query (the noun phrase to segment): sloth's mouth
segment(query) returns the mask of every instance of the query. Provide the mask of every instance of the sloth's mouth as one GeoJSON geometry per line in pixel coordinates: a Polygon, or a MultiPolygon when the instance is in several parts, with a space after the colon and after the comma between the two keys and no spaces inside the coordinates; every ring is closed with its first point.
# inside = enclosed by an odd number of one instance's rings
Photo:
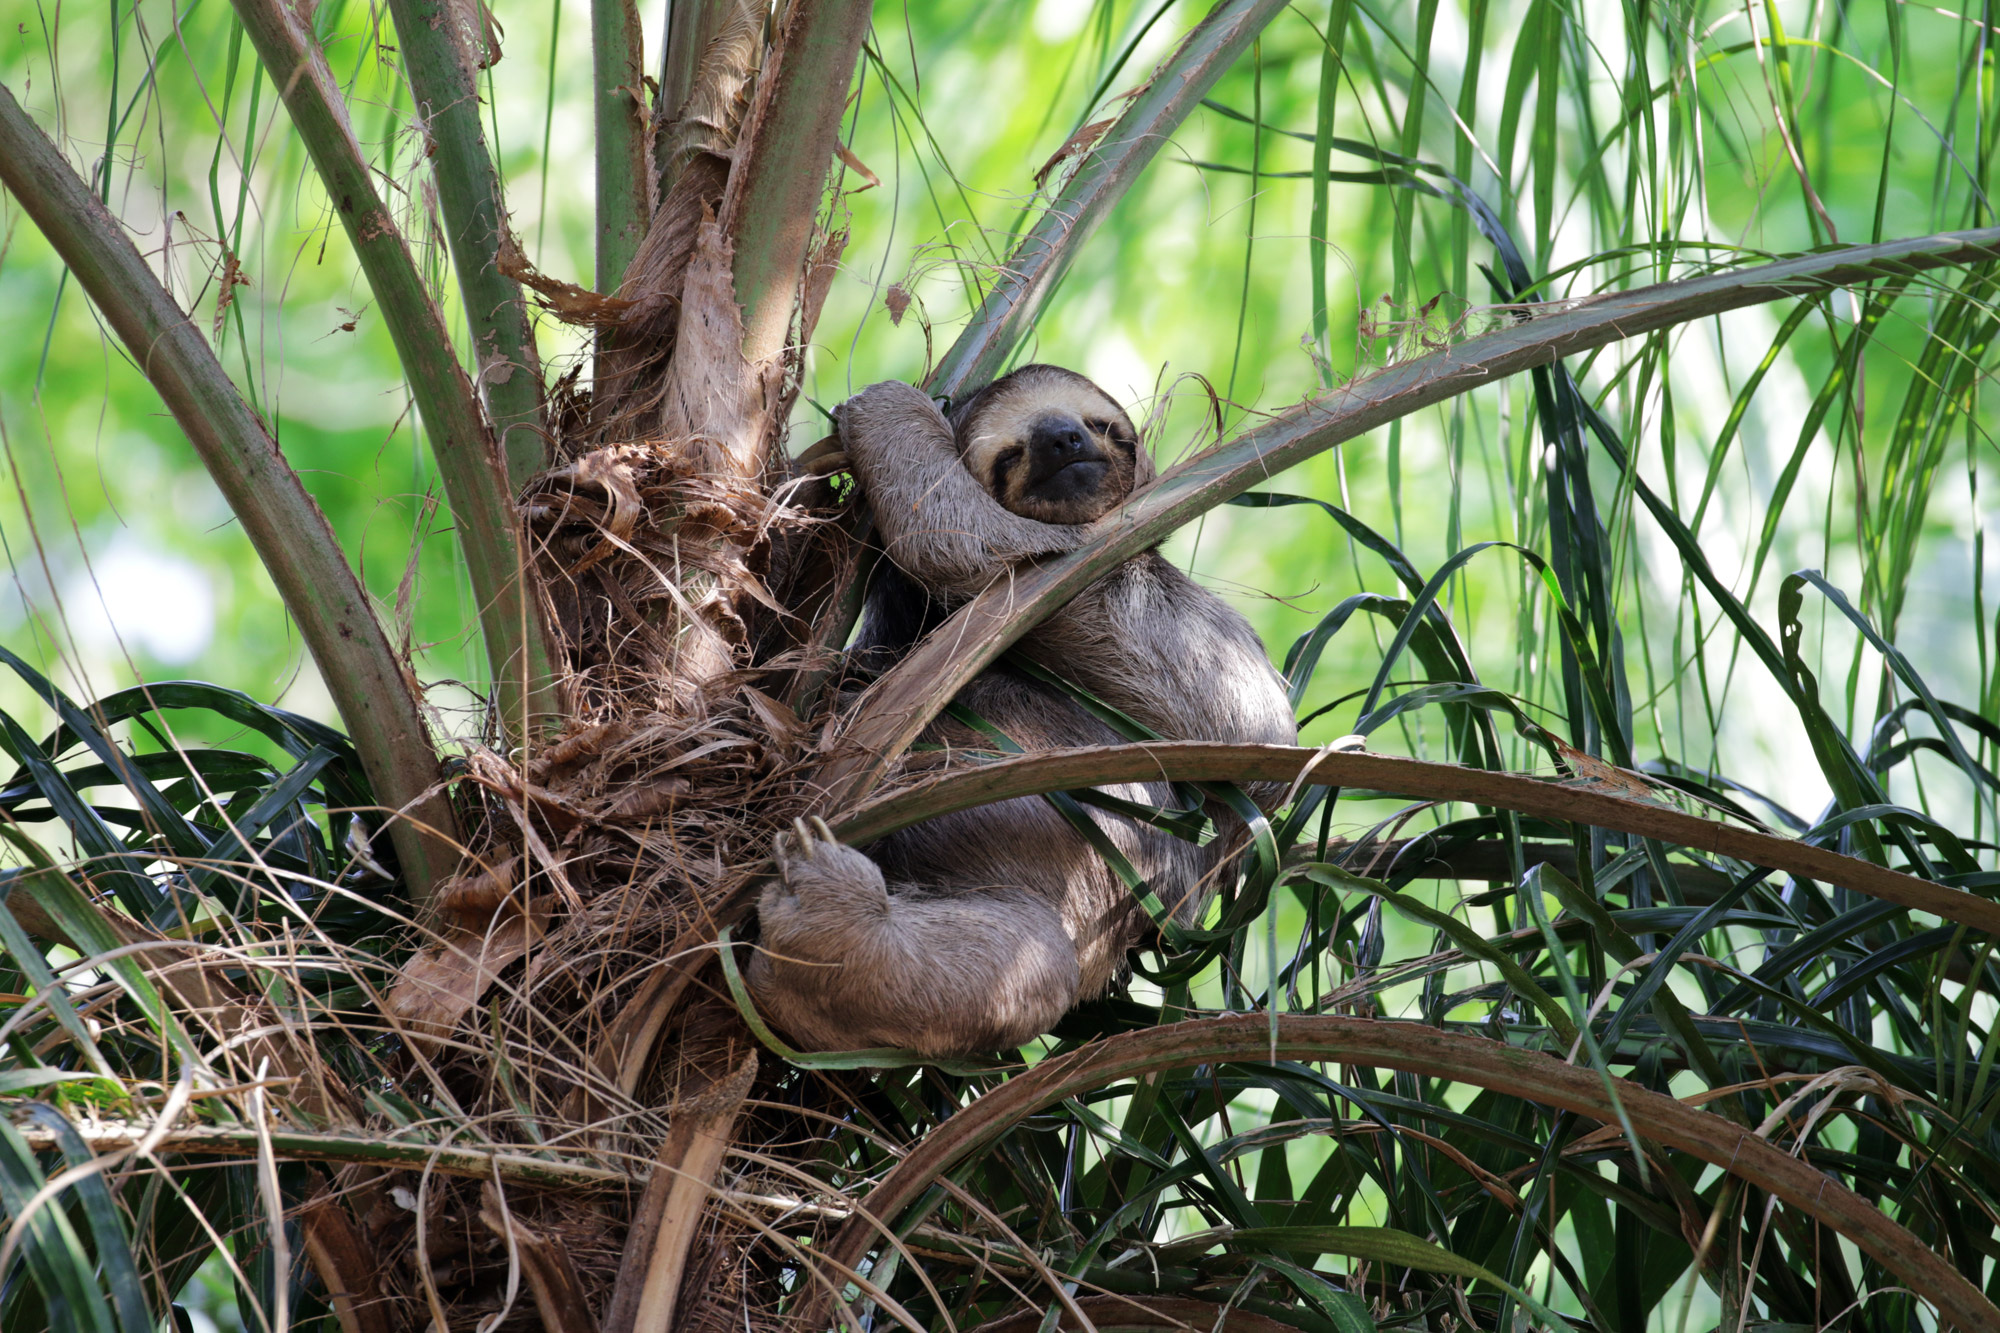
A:
{"type": "Polygon", "coordinates": [[[1079,458],[1061,464],[1044,473],[1022,488],[1019,499],[1030,506],[1016,511],[1045,522],[1067,524],[1086,522],[1098,516],[1106,506],[1110,462],[1100,456],[1079,458]]]}
{"type": "Polygon", "coordinates": [[[1104,459],[1098,458],[1083,458],[1062,465],[1044,475],[1034,483],[1034,489],[1043,493],[1066,497],[1074,496],[1095,487],[1108,467],[1104,459]]]}

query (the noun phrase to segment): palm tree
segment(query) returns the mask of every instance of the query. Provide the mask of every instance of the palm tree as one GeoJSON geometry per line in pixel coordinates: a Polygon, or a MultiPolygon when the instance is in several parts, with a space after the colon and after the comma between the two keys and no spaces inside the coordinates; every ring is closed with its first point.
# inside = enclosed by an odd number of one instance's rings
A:
{"type": "MultiPolygon", "coordinates": [[[[0,84],[0,178],[195,449],[282,598],[341,719],[340,731],[218,685],[145,683],[79,704],[18,653],[6,661],[56,719],[45,737],[0,714],[16,772],[0,796],[14,858],[0,907],[18,1117],[0,1121],[6,1328],[157,1328],[200,1269],[236,1291],[247,1327],[634,1330],[806,1327],[1294,1329],[1596,1327],[1746,1326],[1999,1327],[1993,1082],[1995,684],[1981,632],[1974,704],[1938,697],[1898,630],[1940,537],[1927,506],[1956,437],[1971,499],[1993,478],[1981,390],[1992,338],[1985,22],[1961,23],[1963,86],[1902,66],[1907,24],[1810,9],[1802,41],[1767,6],[1735,48],[1684,14],[1467,6],[1452,57],[1428,2],[1409,21],[1336,0],[1322,21],[1266,0],[1088,10],[1029,201],[982,201],[947,161],[915,75],[943,30],[843,0],[673,3],[650,60],[634,5],[591,4],[592,282],[545,272],[513,227],[533,174],[508,166],[497,127],[529,82],[496,76],[502,29],[482,5],[391,0],[384,12],[236,0],[226,24],[174,13],[203,113],[226,125],[240,57],[275,95],[408,388],[449,513],[481,653],[478,734],[455,737],[283,446],[234,303],[243,246],[213,169],[215,317],[205,325],[113,205],[114,151],[84,171],[49,137],[33,80],[0,84]],[[886,314],[923,332],[926,389],[953,398],[1028,355],[1114,216],[1137,260],[1115,278],[1143,301],[1129,194],[1241,190],[1247,219],[1229,379],[1160,403],[1151,443],[1214,433],[1068,554],[976,599],[862,691],[837,675],[874,557],[867,506],[817,419],[815,339],[849,247],[900,213],[867,162],[925,176],[931,257],[882,292],[886,314]],[[1242,782],[1289,783],[1200,930],[1168,932],[1128,993],[1078,1010],[1036,1049],[953,1064],[895,1051],[793,1052],[748,1001],[738,968],[774,834],[810,814],[855,844],[984,801],[1045,794],[1087,832],[1101,785],[1162,775],[1228,801],[1242,782]],[[1360,589],[1311,621],[1282,663],[1296,705],[1346,740],[1294,748],[1164,742],[1115,717],[1130,744],[984,761],[913,781],[896,762],[963,686],[1095,578],[1227,506],[1299,511],[1392,591],[1360,589]],[[1262,414],[1233,401],[1260,372],[1259,211],[1291,207],[1306,233],[1285,265],[1316,385],[1262,414]],[[1753,790],[1722,764],[1738,673],[1805,738],[1826,808],[1753,790]],[[1685,469],[1674,368],[1726,314],[1782,309],[1685,469]],[[1757,549],[1739,574],[1706,519],[1777,366],[1803,425],[1795,450],[1756,453],[1757,549]],[[1847,490],[1861,593],[1805,568],[1755,600],[1788,502],[1847,490]],[[1281,473],[1328,492],[1336,449],[1381,431],[1393,523],[1269,486],[1281,473]],[[1861,84],[1935,131],[1929,203],[1907,206],[1903,141],[1836,123],[1861,84]],[[1336,185],[1372,202],[1353,357],[1343,345],[1336,185]],[[1420,423],[1442,419],[1449,517],[1401,507],[1420,423]],[[1771,251],[1732,242],[1717,174],[1742,167],[1771,251]],[[924,300],[948,276],[965,290],[964,325],[940,346],[924,300]],[[1482,679],[1471,629],[1519,640],[1507,688],[1482,679]],[[1485,468],[1496,538],[1471,541],[1469,471],[1485,468]],[[239,729],[231,747],[182,741],[169,714],[239,729]],[[1446,535],[1434,570],[1411,559],[1405,521],[1446,535]],[[377,105],[411,135],[356,133],[377,105]],[[1227,149],[1209,162],[1174,146],[1200,132],[1227,149]],[[74,856],[27,831],[58,820],[74,856]],[[1844,703],[1815,675],[1848,664],[1844,703]]],[[[113,146],[168,67],[155,19],[115,7],[108,24],[113,146]],[[147,54],[137,96],[117,83],[125,38],[147,54]]],[[[1200,838],[1200,793],[1184,809],[1135,813],[1200,838]]]]}

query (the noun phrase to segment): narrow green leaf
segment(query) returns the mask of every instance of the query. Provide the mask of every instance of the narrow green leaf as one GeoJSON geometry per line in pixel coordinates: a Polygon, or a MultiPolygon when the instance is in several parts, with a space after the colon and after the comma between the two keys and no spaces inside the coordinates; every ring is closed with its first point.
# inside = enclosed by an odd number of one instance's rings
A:
{"type": "MultiPolygon", "coordinates": [[[[93,1170],[80,1174],[70,1187],[80,1200],[90,1227],[98,1270],[110,1291],[112,1312],[120,1333],[151,1333],[154,1326],[120,1211],[101,1171],[93,1170]]],[[[71,1170],[84,1167],[96,1158],[67,1119],[47,1104],[34,1103],[25,1108],[30,1120],[53,1133],[71,1170]]]]}
{"type": "Polygon", "coordinates": [[[14,1238],[44,1301],[52,1333],[140,1333],[139,1329],[118,1329],[111,1323],[112,1311],[99,1292],[94,1266],[84,1245],[61,1208],[50,1201],[28,1214],[28,1201],[49,1182],[17,1130],[6,1116],[0,1116],[0,1199],[8,1224],[6,1236],[14,1238]]]}

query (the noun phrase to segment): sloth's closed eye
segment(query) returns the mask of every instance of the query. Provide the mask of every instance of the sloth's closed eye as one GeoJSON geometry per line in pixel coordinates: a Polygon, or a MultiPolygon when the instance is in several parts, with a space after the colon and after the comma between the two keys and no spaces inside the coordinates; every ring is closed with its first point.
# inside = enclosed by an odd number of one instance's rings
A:
{"type": "Polygon", "coordinates": [[[990,465],[993,481],[998,482],[1024,457],[1024,449],[1018,445],[1009,447],[996,454],[990,465]]]}

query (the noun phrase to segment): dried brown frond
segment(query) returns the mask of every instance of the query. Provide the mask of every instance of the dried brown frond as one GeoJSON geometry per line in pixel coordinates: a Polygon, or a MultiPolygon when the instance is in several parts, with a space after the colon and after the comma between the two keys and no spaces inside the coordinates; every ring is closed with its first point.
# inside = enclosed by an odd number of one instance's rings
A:
{"type": "Polygon", "coordinates": [[[753,902],[774,836],[820,797],[810,782],[870,550],[835,478],[846,464],[834,441],[788,463],[779,445],[800,384],[801,358],[847,241],[845,229],[824,221],[803,263],[789,349],[759,365],[745,360],[730,237],[718,223],[755,78],[766,56],[766,7],[747,1],[732,8],[652,157],[661,174],[651,226],[617,294],[598,294],[536,273],[510,243],[501,264],[562,318],[599,330],[590,387],[577,366],[549,394],[550,466],[517,496],[572,710],[566,729],[520,757],[480,748],[466,754],[454,785],[470,832],[466,866],[441,891],[427,946],[400,970],[382,1009],[405,1043],[397,1083],[466,1142],[481,1139],[510,1153],[579,1153],[632,1174],[631,1192],[573,1192],[398,1171],[346,1178],[329,1238],[392,1259],[370,1288],[390,1327],[626,1333],[642,1296],[682,1329],[772,1329],[784,1284],[799,1281],[800,1242],[840,1213],[838,1200],[784,1223],[734,1203],[749,1146],[761,1171],[792,1171],[763,1192],[818,1193],[802,1167],[827,1128],[769,1100],[785,1068],[761,1052],[719,979],[716,937],[753,902]],[[676,1179],[669,1230],[661,1233],[661,1204],[676,1179]]]}
{"type": "Polygon", "coordinates": [[[511,232],[502,230],[497,258],[499,271],[537,292],[542,307],[566,323],[587,326],[615,325],[629,317],[632,303],[595,292],[571,282],[542,274],[523,254],[511,232]]]}
{"type": "MultiPolygon", "coordinates": [[[[404,967],[385,1005],[437,1096],[498,1143],[584,1149],[644,1176],[690,1114],[727,1081],[740,1103],[757,1068],[757,1048],[714,970],[715,936],[752,897],[775,833],[810,808],[817,794],[808,782],[826,715],[798,694],[801,679],[826,680],[842,638],[843,596],[862,563],[850,516],[830,480],[845,461],[827,441],[775,478],[740,473],[717,416],[709,429],[606,444],[559,436],[556,465],[528,485],[520,501],[570,676],[574,723],[524,764],[483,748],[467,754],[458,783],[477,853],[441,893],[433,943],[404,967]]],[[[411,1259],[383,1297],[450,1328],[552,1326],[552,1304],[581,1308],[593,1322],[560,1324],[565,1333],[617,1329],[616,1279],[639,1197],[566,1195],[432,1178],[422,1200],[424,1266],[411,1259]],[[505,1307],[508,1264],[516,1265],[514,1306],[505,1307]]],[[[765,1327],[791,1240],[712,1202],[694,1231],[679,1232],[677,1327],[765,1327]]],[[[363,1242],[389,1255],[416,1252],[415,1178],[395,1173],[348,1220],[363,1242]]],[[[743,1134],[801,1145],[814,1141],[783,1115],[745,1114],[743,1134]]],[[[728,1153],[710,1153],[704,1170],[727,1188],[736,1170],[728,1153]]]]}

